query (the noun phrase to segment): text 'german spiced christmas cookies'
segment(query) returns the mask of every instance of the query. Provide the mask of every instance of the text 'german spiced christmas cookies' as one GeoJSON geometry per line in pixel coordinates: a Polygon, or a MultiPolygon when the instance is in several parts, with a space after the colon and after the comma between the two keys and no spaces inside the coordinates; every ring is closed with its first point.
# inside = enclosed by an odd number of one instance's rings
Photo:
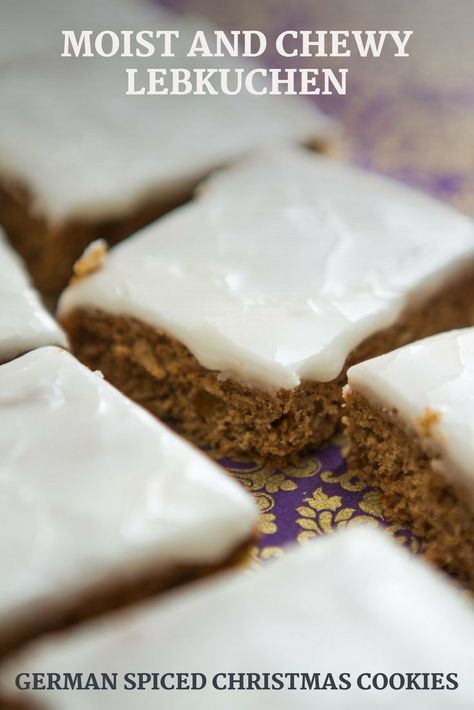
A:
{"type": "Polygon", "coordinates": [[[349,384],[345,389],[348,431],[352,440],[349,462],[353,471],[381,490],[383,510],[386,517],[409,527],[423,538],[426,557],[474,589],[474,327],[445,333],[413,343],[401,349],[355,366],[348,371],[349,384]]]}
{"type": "Polygon", "coordinates": [[[105,707],[153,710],[159,705],[167,710],[222,710],[267,710],[307,710],[318,706],[328,710],[399,708],[443,710],[467,710],[474,705],[474,682],[472,676],[472,638],[474,631],[474,613],[471,605],[446,581],[379,532],[355,529],[305,545],[248,577],[232,575],[213,584],[204,583],[160,603],[150,603],[36,645],[13,660],[2,676],[2,689],[47,710],[99,710],[105,707]]]}
{"type": "Polygon", "coordinates": [[[0,367],[0,517],[5,532],[0,547],[2,582],[0,593],[0,652],[4,652],[30,636],[168,587],[214,569],[230,561],[253,537],[257,514],[251,497],[210,461],[105,382],[101,376],[86,369],[67,352],[56,348],[41,348],[0,367]]]}
{"type": "MultiPolygon", "coordinates": [[[[39,14],[38,26],[44,27],[44,17],[58,30],[44,32],[44,42],[28,55],[2,63],[0,51],[0,77],[2,88],[2,109],[0,113],[0,220],[28,265],[39,289],[55,296],[69,281],[73,263],[89,243],[100,236],[115,243],[191,196],[195,183],[213,169],[246,153],[283,140],[325,145],[332,138],[334,124],[310,103],[298,97],[242,94],[187,95],[128,95],[127,71],[131,66],[138,72],[155,65],[163,72],[175,66],[186,72],[195,66],[202,67],[245,65],[250,59],[187,57],[196,30],[214,31],[207,21],[170,14],[153,2],[83,2],[66,12],[66,4],[57,0],[36,0],[32,12],[39,14]],[[128,48],[124,46],[124,33],[117,28],[144,32],[148,46],[129,40],[128,48]],[[163,43],[155,35],[169,32],[180,33],[165,57],[163,43]],[[67,45],[60,30],[77,31],[67,45]]],[[[14,1],[2,17],[2,34],[19,34],[12,49],[26,42],[23,0],[17,10],[14,1]]],[[[42,33],[36,33],[37,23],[30,17],[32,41],[42,33]]]]}
{"type": "Polygon", "coordinates": [[[7,244],[3,232],[0,227],[0,364],[36,348],[47,345],[57,345],[66,347],[66,337],[57,324],[41,303],[39,296],[32,287],[28,276],[20,260],[7,244]]]}
{"type": "Polygon", "coordinates": [[[263,153],[212,177],[202,186],[196,199],[112,249],[100,270],[65,290],[58,312],[80,360],[101,370],[113,383],[158,416],[176,423],[186,432],[228,453],[250,452],[254,455],[284,457],[310,444],[319,444],[332,434],[340,418],[341,388],[347,364],[381,353],[426,334],[474,322],[474,227],[472,221],[447,207],[395,183],[296,148],[283,148],[263,153]]]}

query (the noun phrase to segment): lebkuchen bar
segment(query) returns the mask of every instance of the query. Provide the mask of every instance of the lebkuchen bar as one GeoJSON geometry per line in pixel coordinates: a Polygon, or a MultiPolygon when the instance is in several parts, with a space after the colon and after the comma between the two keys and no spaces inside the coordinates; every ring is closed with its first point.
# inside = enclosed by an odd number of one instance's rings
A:
{"type": "MultiPolygon", "coordinates": [[[[175,16],[152,4],[144,9],[143,3],[133,2],[126,13],[123,0],[116,9],[115,2],[91,3],[69,10],[72,18],[69,28],[65,6],[57,11],[64,30],[89,30],[93,56],[82,56],[84,45],[76,31],[78,58],[72,40],[66,49],[71,56],[62,56],[55,37],[54,50],[47,42],[30,55],[0,63],[2,109],[0,113],[0,223],[4,225],[11,240],[25,260],[40,291],[54,297],[68,283],[74,262],[89,243],[101,236],[114,243],[189,198],[196,183],[213,169],[260,147],[287,140],[323,147],[334,137],[334,123],[303,98],[292,96],[254,96],[245,91],[241,95],[127,96],[127,68],[214,66],[246,66],[247,59],[186,57],[196,29],[211,29],[206,21],[175,16]],[[175,57],[99,56],[95,49],[102,30],[120,27],[157,32],[171,29],[181,32],[173,50],[175,57]]],[[[54,18],[58,0],[37,0],[31,12],[54,18]]],[[[13,1],[2,17],[2,32],[10,35],[9,24],[18,14],[13,1]]],[[[104,51],[108,51],[107,40],[102,40],[104,51]]],[[[17,44],[26,42],[20,33],[17,44]]],[[[36,27],[31,17],[27,25],[36,27]]]]}
{"type": "Polygon", "coordinates": [[[0,590],[0,653],[4,653],[30,637],[146,595],[161,591],[235,561],[254,537],[257,515],[252,498],[220,469],[104,381],[99,374],[90,372],[63,349],[49,347],[36,350],[0,367],[0,517],[4,531],[0,551],[2,582],[0,590]]]}
{"type": "Polygon", "coordinates": [[[414,710],[467,710],[474,705],[474,681],[472,675],[472,638],[474,631],[474,612],[470,603],[451,585],[380,532],[359,528],[311,542],[247,578],[233,574],[211,585],[205,582],[159,603],[150,603],[52,639],[43,640],[13,658],[1,675],[3,693],[43,710],[102,710],[103,706],[124,709],[153,710],[158,706],[170,710],[219,710],[223,707],[232,710],[309,710],[318,706],[328,710],[399,708],[414,710]]]}
{"type": "Polygon", "coordinates": [[[352,440],[349,462],[352,471],[380,490],[384,514],[390,519],[410,528],[423,539],[425,557],[455,576],[474,591],[474,327],[444,333],[419,341],[395,351],[352,367],[348,372],[349,385],[345,389],[348,431],[352,440]]]}
{"type": "Polygon", "coordinates": [[[183,431],[228,453],[248,453],[262,457],[285,457],[310,445],[320,444],[334,432],[341,415],[341,391],[347,365],[387,351],[425,335],[474,322],[474,228],[472,220],[427,197],[388,180],[294,147],[260,154],[214,176],[201,187],[195,200],[128,239],[109,253],[101,269],[70,286],[60,299],[59,316],[79,359],[103,372],[110,381],[158,416],[177,423],[183,431]]]}
{"type": "Polygon", "coordinates": [[[30,280],[20,260],[8,244],[0,227],[0,364],[36,348],[47,345],[67,346],[66,337],[59,326],[42,304],[38,295],[31,285],[30,280]]]}

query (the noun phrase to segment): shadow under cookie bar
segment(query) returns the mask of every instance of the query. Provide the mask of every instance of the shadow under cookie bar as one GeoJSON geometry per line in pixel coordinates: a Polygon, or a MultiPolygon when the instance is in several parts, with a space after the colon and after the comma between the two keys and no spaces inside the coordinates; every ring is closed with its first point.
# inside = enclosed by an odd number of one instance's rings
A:
{"type": "MultiPolygon", "coordinates": [[[[379,490],[381,507],[384,517],[407,527],[423,539],[422,553],[427,560],[453,576],[474,592],[474,513],[466,491],[462,485],[455,484],[432,467],[435,458],[427,453],[419,434],[411,430],[395,410],[379,407],[353,388],[347,388],[345,396],[345,418],[346,430],[351,440],[351,447],[347,458],[349,468],[354,474],[379,490]]],[[[436,367],[435,363],[427,363],[427,367],[436,367]]]]}
{"type": "Polygon", "coordinates": [[[97,309],[76,308],[62,315],[61,322],[68,334],[73,351],[80,360],[93,369],[100,369],[106,378],[126,394],[158,417],[177,427],[190,438],[218,449],[224,454],[246,454],[262,459],[285,459],[307,447],[320,445],[334,433],[340,422],[342,399],[341,392],[347,368],[356,363],[384,353],[423,337],[454,328],[474,324],[474,265],[448,283],[428,300],[406,310],[394,325],[369,337],[353,350],[339,376],[328,382],[304,381],[293,389],[280,389],[275,394],[243,384],[233,379],[222,379],[218,373],[203,367],[181,342],[134,318],[114,315],[97,309]]]}

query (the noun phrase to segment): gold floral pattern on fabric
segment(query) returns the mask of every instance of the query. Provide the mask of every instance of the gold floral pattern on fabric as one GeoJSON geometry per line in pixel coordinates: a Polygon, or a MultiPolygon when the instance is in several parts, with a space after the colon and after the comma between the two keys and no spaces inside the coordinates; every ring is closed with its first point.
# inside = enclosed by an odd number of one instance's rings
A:
{"type": "Polygon", "coordinates": [[[340,436],[318,450],[296,458],[293,462],[277,466],[271,466],[242,459],[216,458],[255,498],[260,511],[260,543],[253,551],[252,558],[254,563],[272,558],[284,553],[285,546],[292,541],[302,544],[320,535],[330,533],[339,528],[364,524],[375,526],[383,526],[400,542],[415,551],[419,551],[420,543],[410,532],[398,526],[386,523],[382,518],[377,492],[346,470],[343,453],[347,447],[347,441],[340,436]]]}

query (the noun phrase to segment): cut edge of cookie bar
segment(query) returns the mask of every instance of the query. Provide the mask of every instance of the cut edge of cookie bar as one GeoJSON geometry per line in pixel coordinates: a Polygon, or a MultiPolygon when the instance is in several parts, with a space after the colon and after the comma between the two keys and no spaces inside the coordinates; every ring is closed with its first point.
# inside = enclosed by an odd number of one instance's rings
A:
{"type": "Polygon", "coordinates": [[[334,434],[340,422],[342,402],[341,391],[346,379],[347,368],[356,363],[379,355],[424,337],[447,330],[474,324],[474,267],[470,265],[426,301],[408,307],[394,325],[369,337],[350,353],[342,372],[337,378],[328,382],[304,381],[293,389],[281,389],[273,393],[230,379],[223,379],[218,372],[205,368],[181,342],[137,319],[114,315],[98,309],[77,308],[63,315],[60,320],[70,339],[72,348],[78,359],[93,369],[99,369],[110,382],[157,417],[169,423],[199,444],[206,444],[217,449],[224,455],[248,455],[257,459],[281,461],[292,457],[309,447],[321,445],[334,434]]]}
{"type": "MultiPolygon", "coordinates": [[[[368,398],[352,384],[344,388],[345,411],[344,422],[351,444],[347,459],[349,470],[356,476],[379,491],[381,510],[384,517],[409,529],[422,540],[422,554],[429,562],[452,576],[474,593],[474,513],[468,493],[459,482],[455,483],[433,467],[438,457],[428,452],[424,438],[406,423],[396,410],[382,406],[368,398]]],[[[435,423],[436,413],[427,411],[424,426],[428,428],[435,423]]]]}

